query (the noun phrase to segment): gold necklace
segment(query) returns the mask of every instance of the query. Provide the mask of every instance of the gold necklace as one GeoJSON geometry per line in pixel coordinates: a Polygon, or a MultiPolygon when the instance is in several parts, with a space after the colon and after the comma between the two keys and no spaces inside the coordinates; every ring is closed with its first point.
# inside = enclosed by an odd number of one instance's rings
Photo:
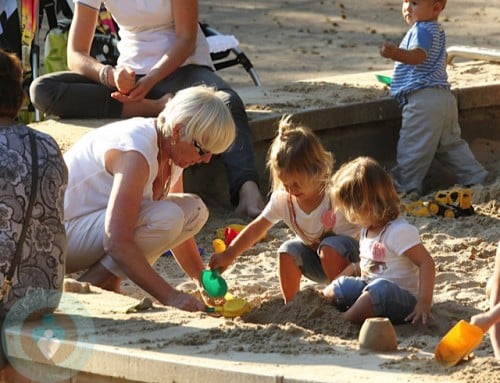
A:
{"type": "Polygon", "coordinates": [[[158,136],[159,159],[158,170],[160,174],[160,178],[161,182],[162,192],[159,198],[161,200],[165,198],[168,194],[170,188],[172,168],[172,159],[170,158],[168,159],[169,175],[165,185],[164,175],[163,162],[163,152],[162,137],[161,132],[158,136]]]}
{"type": "Polygon", "coordinates": [[[296,218],[296,214],[292,199],[292,195],[288,193],[288,204],[292,227],[297,234],[303,239],[304,239],[307,245],[318,247],[319,243],[324,236],[326,232],[328,232],[322,224],[321,231],[315,234],[311,235],[303,230],[299,225],[296,218]]]}

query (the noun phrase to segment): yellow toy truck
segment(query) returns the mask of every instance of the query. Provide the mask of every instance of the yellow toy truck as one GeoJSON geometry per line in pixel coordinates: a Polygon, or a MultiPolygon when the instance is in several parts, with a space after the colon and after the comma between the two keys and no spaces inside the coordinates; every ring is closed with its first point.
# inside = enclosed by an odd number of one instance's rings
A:
{"type": "Polygon", "coordinates": [[[419,200],[408,205],[406,209],[409,213],[415,216],[426,217],[433,215],[442,216],[446,218],[455,218],[463,216],[469,216],[475,213],[472,204],[472,189],[468,188],[456,188],[450,190],[442,191],[438,191],[435,195],[433,200],[425,203],[419,200]]]}
{"type": "Polygon", "coordinates": [[[431,214],[438,215],[448,218],[455,218],[463,216],[469,216],[474,214],[474,209],[472,205],[472,189],[468,188],[464,189],[452,189],[448,191],[439,191],[435,194],[434,199],[428,203],[428,208],[431,214]]]}

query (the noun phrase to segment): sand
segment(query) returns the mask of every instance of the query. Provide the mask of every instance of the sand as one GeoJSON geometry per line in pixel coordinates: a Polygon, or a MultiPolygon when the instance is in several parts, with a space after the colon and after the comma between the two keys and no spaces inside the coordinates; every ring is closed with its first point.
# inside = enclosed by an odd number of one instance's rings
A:
{"type": "MultiPolygon", "coordinates": [[[[401,0],[352,0],[348,1],[326,0],[280,0],[272,1],[258,0],[250,2],[238,0],[218,0],[214,1],[200,1],[200,18],[223,33],[236,36],[240,42],[240,46],[249,57],[264,85],[275,85],[312,78],[320,78],[334,75],[391,69],[392,62],[379,56],[379,48],[385,40],[399,43],[408,28],[401,16],[401,0]]],[[[447,34],[448,46],[463,45],[492,48],[498,48],[500,12],[496,3],[479,0],[451,0],[440,17],[447,34]]],[[[250,77],[238,67],[224,70],[224,77],[234,85],[252,85],[250,77]]]]}
{"type": "MultiPolygon", "coordinates": [[[[493,270],[496,245],[500,237],[500,142],[478,139],[471,143],[472,150],[491,173],[487,183],[472,190],[476,215],[457,219],[405,217],[419,228],[423,242],[435,260],[437,273],[432,320],[428,325],[397,325],[398,351],[385,356],[359,349],[357,341],[359,327],[345,322],[338,311],[317,292],[322,287],[303,279],[302,290],[293,302],[283,306],[277,275],[277,247],[293,234],[283,225],[274,226],[265,239],[243,254],[224,274],[232,294],[247,299],[253,310],[234,320],[209,317],[205,314],[183,312],[155,305],[156,310],[141,315],[142,324],[151,329],[175,326],[180,335],[163,341],[148,337],[148,329],[131,336],[130,327],[112,329],[126,340],[127,346],[149,351],[181,349],[195,355],[237,354],[241,361],[252,360],[255,355],[265,355],[270,364],[288,357],[329,355],[333,365],[358,366],[360,359],[382,371],[403,372],[423,382],[449,381],[458,382],[500,382],[500,364],[494,360],[488,335],[469,359],[452,368],[445,368],[434,362],[433,351],[440,338],[458,321],[486,309],[485,285],[493,270]],[[185,334],[181,329],[187,322],[205,320],[207,328],[185,334]]],[[[406,29],[400,14],[400,1],[354,0],[344,3],[336,1],[234,1],[200,1],[201,18],[225,33],[235,35],[253,62],[265,86],[265,101],[246,98],[249,111],[255,113],[272,111],[284,113],[388,96],[387,88],[373,80],[359,85],[353,72],[390,71],[393,64],[379,56],[378,49],[383,40],[399,41],[406,29]],[[339,74],[352,74],[344,84],[334,84],[320,79],[339,74]]],[[[448,33],[448,45],[465,44],[495,48],[498,44],[500,9],[494,2],[452,0],[441,18],[448,33]]],[[[453,87],[474,84],[480,76],[485,83],[499,82],[500,66],[460,62],[448,68],[453,87]]],[[[211,244],[217,230],[231,223],[248,223],[228,210],[210,206],[211,218],[196,240],[204,250],[203,258],[207,262],[212,251],[211,244]]],[[[189,282],[172,257],[162,257],[154,267],[167,281],[186,291],[193,291],[193,284],[189,282]]],[[[85,127],[66,130],[53,129],[51,120],[36,125],[54,135],[64,151],[85,131],[85,127]]],[[[219,73],[244,93],[251,82],[244,70],[232,68],[219,73]]],[[[136,299],[145,295],[130,282],[124,282],[124,291],[136,299]]],[[[99,313],[109,312],[109,305],[91,308],[96,316],[96,328],[100,329],[99,313]]],[[[111,315],[120,320],[128,317],[116,305],[111,315]]]]}

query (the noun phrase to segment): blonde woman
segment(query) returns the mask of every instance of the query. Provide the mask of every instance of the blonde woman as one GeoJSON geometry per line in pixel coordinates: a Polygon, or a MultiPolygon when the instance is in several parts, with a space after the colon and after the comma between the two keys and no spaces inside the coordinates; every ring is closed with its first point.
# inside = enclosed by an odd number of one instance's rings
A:
{"type": "Polygon", "coordinates": [[[349,275],[355,272],[353,265],[358,261],[358,243],[353,237],[357,236],[359,228],[347,222],[341,213],[335,213],[328,194],[328,188],[333,165],[333,155],[323,147],[319,139],[309,128],[292,123],[290,117],[284,117],[279,124],[279,131],[270,148],[268,156],[268,162],[273,188],[273,192],[269,202],[260,215],[252,222],[234,239],[225,252],[213,255],[209,263],[212,269],[225,269],[235,260],[237,256],[252,246],[267,230],[280,221],[284,221],[295,233],[297,237],[284,242],[278,250],[279,256],[279,274],[281,289],[285,303],[291,301],[300,289],[300,282],[302,275],[318,283],[328,283],[340,275],[349,275]]]}
{"type": "Polygon", "coordinates": [[[109,290],[119,291],[121,279],[128,278],[165,305],[188,311],[204,310],[205,305],[194,297],[176,290],[154,271],[151,265],[169,248],[180,265],[191,278],[198,280],[204,267],[194,237],[208,219],[208,209],[197,195],[183,193],[183,169],[197,163],[209,162],[213,154],[221,153],[231,145],[235,137],[235,126],[229,110],[223,101],[221,93],[203,85],[180,90],[169,102],[157,118],[134,118],[113,123],[92,131],[75,144],[65,155],[69,173],[69,181],[65,201],[65,216],[68,241],[67,273],[86,270],[80,279],[109,290]]]}

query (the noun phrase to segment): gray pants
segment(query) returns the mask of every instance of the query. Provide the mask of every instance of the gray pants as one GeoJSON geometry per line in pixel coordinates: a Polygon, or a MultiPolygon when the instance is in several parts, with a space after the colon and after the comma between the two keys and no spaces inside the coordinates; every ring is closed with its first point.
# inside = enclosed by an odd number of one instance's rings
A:
{"type": "Polygon", "coordinates": [[[430,167],[434,157],[455,174],[458,182],[463,185],[469,185],[483,182],[487,176],[487,172],[481,164],[476,160],[467,143],[461,137],[456,99],[448,89],[442,88],[426,88],[412,93],[407,96],[407,101],[402,110],[402,124],[397,149],[397,165],[391,170],[398,192],[407,192],[416,191],[422,193],[423,181],[430,167]]]}

